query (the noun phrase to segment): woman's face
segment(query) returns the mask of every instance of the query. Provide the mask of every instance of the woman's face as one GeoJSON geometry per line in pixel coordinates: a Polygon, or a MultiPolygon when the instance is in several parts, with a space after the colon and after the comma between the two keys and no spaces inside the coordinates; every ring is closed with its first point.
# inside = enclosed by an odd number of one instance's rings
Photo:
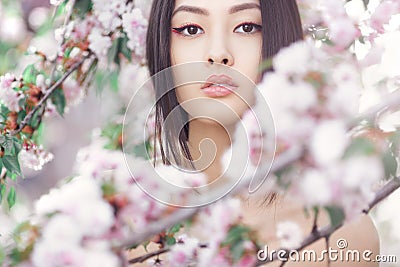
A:
{"type": "Polygon", "coordinates": [[[174,77],[177,85],[176,94],[179,102],[191,117],[208,117],[221,123],[231,123],[236,121],[239,117],[233,116],[232,111],[240,117],[249,106],[254,102],[253,83],[258,83],[260,79],[259,65],[262,59],[262,35],[261,31],[262,19],[258,0],[176,0],[171,25],[171,61],[173,66],[186,63],[197,62],[203,62],[198,65],[188,65],[192,69],[176,73],[174,77]],[[188,74],[194,76],[193,81],[204,81],[186,85],[179,86],[188,74]]]}

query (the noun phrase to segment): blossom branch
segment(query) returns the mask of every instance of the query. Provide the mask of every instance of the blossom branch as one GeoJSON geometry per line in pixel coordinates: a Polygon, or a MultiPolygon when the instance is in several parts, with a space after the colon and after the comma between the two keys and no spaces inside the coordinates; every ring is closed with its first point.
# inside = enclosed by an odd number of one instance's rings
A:
{"type": "Polygon", "coordinates": [[[170,216],[164,219],[158,221],[147,226],[146,227],[146,231],[132,235],[131,237],[125,240],[115,246],[116,249],[130,247],[139,245],[145,241],[152,236],[157,234],[174,225],[177,223],[187,219],[195,215],[201,208],[182,208],[170,216]]]}
{"type": "Polygon", "coordinates": [[[368,214],[374,206],[375,206],[399,188],[400,188],[400,178],[398,177],[389,181],[381,190],[377,192],[375,199],[370,203],[368,208],[362,211],[366,214],[368,214]]]}
{"type": "MultiPolygon", "coordinates": [[[[318,229],[317,227],[316,220],[318,218],[319,212],[315,210],[314,225],[310,234],[303,241],[299,247],[294,250],[299,251],[319,240],[319,239],[324,238],[327,246],[329,246],[329,240],[331,235],[337,230],[343,226],[343,223],[339,224],[335,226],[326,226],[322,228],[318,229]]],[[[362,212],[367,213],[374,207],[397,189],[400,188],[400,178],[395,178],[387,183],[382,189],[378,191],[375,198],[369,205],[369,209],[362,212]]],[[[154,234],[158,233],[167,228],[178,222],[183,218],[187,218],[195,214],[199,209],[192,209],[190,210],[184,209],[177,212],[172,216],[164,220],[169,222],[167,227],[163,227],[163,222],[159,224],[159,228],[157,229],[153,226],[154,234]]],[[[142,262],[153,257],[166,253],[170,251],[170,247],[167,247],[144,255],[133,259],[129,260],[129,264],[133,264],[142,262]]],[[[258,261],[255,266],[266,264],[278,260],[277,256],[274,254],[274,258],[263,261],[258,261]]],[[[144,241],[148,236],[147,232],[142,235],[138,235],[134,238],[138,238],[137,240],[144,238],[144,241]]],[[[203,244],[199,246],[202,248],[207,247],[207,244],[203,244]]],[[[283,262],[279,265],[283,267],[288,262],[283,262]]],[[[285,251],[290,254],[290,250],[285,249],[280,250],[285,251]]],[[[143,242],[136,241],[135,244],[139,244],[143,242]]],[[[127,246],[131,245],[131,243],[127,242],[126,245],[127,246]]],[[[328,262],[329,267],[330,262],[328,262]]]]}
{"type": "MultiPolygon", "coordinates": [[[[146,227],[146,231],[139,233],[133,235],[115,246],[115,248],[124,248],[133,246],[141,244],[152,236],[157,234],[166,229],[176,224],[193,216],[200,211],[200,208],[182,208],[168,217],[157,222],[153,223],[146,227]]],[[[274,162],[274,163],[270,171],[274,172],[278,171],[297,160],[303,155],[302,149],[295,147],[286,152],[282,153],[274,162]]],[[[236,187],[233,193],[237,192],[249,186],[249,182],[244,183],[236,187]]],[[[215,190],[220,190],[220,188],[216,188],[215,190]]]]}
{"type": "Polygon", "coordinates": [[[23,128],[28,124],[30,120],[37,111],[44,105],[47,100],[51,95],[68,77],[83,64],[85,60],[91,56],[91,53],[88,53],[88,55],[84,56],[81,60],[75,63],[68,71],[47,90],[45,95],[44,96],[32,110],[25,116],[24,120],[20,124],[18,129],[11,132],[11,135],[15,135],[22,131],[23,128]]]}
{"type": "MultiPolygon", "coordinates": [[[[163,220],[150,224],[145,232],[135,234],[115,246],[117,248],[124,248],[140,244],[147,240],[151,237],[183,220],[190,218],[199,212],[201,208],[195,208],[191,209],[181,209],[163,220]]],[[[271,172],[275,172],[280,170],[300,159],[304,154],[304,149],[300,146],[295,146],[279,155],[275,160],[271,169],[271,172]]],[[[304,240],[298,250],[300,250],[322,238],[327,238],[343,225],[341,224],[334,226],[327,226],[318,230],[316,223],[310,235],[304,240]]],[[[373,112],[377,113],[383,109],[398,106],[400,102],[400,93],[397,93],[389,97],[380,103],[358,117],[360,119],[367,119],[372,117],[373,112]]],[[[391,185],[386,186],[377,193],[376,199],[369,205],[370,209],[368,211],[395,190],[400,187],[400,181],[394,182],[390,183],[393,188],[390,190],[386,188],[391,185]]],[[[242,183],[231,192],[234,194],[239,192],[248,186],[248,183],[242,183]]],[[[260,264],[265,264],[266,262],[260,262],[260,264]]],[[[277,260],[276,258],[271,261],[277,260]]]]}
{"type": "MultiPolygon", "coordinates": [[[[70,0],[70,7],[67,12],[67,14],[65,17],[65,19],[63,25],[63,31],[64,31],[61,38],[62,38],[60,44],[58,48],[59,49],[62,47],[65,42],[65,32],[66,28],[69,23],[71,19],[76,0],[70,0]]],[[[50,81],[53,82],[54,78],[55,71],[57,67],[57,60],[55,60],[54,63],[51,73],[50,77],[50,81]]],[[[57,59],[57,54],[56,57],[57,59]]]]}
{"type": "MultiPolygon", "coordinates": [[[[137,257],[130,260],[129,259],[129,264],[141,263],[153,257],[158,256],[170,251],[171,247],[167,247],[163,248],[153,252],[151,252],[142,256],[137,257]]],[[[207,248],[208,246],[207,244],[203,243],[202,243],[197,246],[200,248],[207,248]]]]}
{"type": "Polygon", "coordinates": [[[170,247],[166,247],[161,249],[144,255],[133,259],[129,260],[129,264],[141,263],[153,257],[158,256],[165,253],[170,251],[170,247]]]}
{"type": "MultiPolygon", "coordinates": [[[[299,251],[303,250],[306,247],[314,243],[322,238],[328,239],[337,230],[343,226],[343,223],[341,223],[333,226],[329,225],[321,228],[316,231],[311,232],[302,242],[298,248],[290,250],[286,249],[281,249],[282,251],[286,251],[287,254],[294,250],[299,251]]],[[[375,197],[373,201],[369,205],[369,209],[362,211],[367,214],[370,210],[400,187],[400,177],[398,177],[393,179],[389,182],[381,189],[377,192],[375,197]]],[[[279,260],[276,254],[272,256],[274,258],[269,258],[264,261],[259,260],[255,266],[257,266],[279,260]]]]}

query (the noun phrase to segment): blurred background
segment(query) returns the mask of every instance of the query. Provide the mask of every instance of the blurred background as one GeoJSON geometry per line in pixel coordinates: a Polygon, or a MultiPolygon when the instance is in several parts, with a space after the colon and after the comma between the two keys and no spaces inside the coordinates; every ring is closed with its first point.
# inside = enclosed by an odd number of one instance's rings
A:
{"type": "MultiPolygon", "coordinates": [[[[50,163],[46,164],[42,170],[38,171],[23,169],[25,179],[19,179],[16,187],[18,194],[17,204],[12,210],[10,215],[5,206],[0,214],[0,227],[12,229],[15,221],[21,221],[28,216],[34,201],[64,178],[73,175],[75,158],[79,149],[89,144],[93,129],[103,125],[110,119],[108,116],[115,113],[113,101],[118,101],[111,91],[92,86],[83,101],[74,107],[70,108],[63,117],[55,117],[45,120],[43,141],[46,149],[53,153],[55,157],[50,163]]],[[[63,21],[52,21],[54,7],[50,5],[49,0],[0,0],[0,76],[8,72],[19,75],[26,66],[38,59],[26,53],[32,46],[48,55],[54,54],[57,49],[53,25],[63,21]]],[[[373,210],[372,215],[381,237],[381,255],[397,255],[398,264],[388,264],[382,263],[381,266],[400,266],[400,212],[396,212],[400,207],[400,191],[398,191],[373,210]]],[[[369,96],[363,100],[365,106],[376,101],[373,91],[369,96]]],[[[357,15],[357,3],[361,1],[353,1],[354,9],[350,7],[350,11],[357,15]]],[[[394,59],[400,60],[399,55],[394,55],[394,59]]]]}

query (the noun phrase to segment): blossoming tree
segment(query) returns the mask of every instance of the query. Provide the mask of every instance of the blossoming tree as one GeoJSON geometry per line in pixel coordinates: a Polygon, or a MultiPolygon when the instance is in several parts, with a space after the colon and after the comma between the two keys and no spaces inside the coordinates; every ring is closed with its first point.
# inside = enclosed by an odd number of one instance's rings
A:
{"type": "MultiPolygon", "coordinates": [[[[248,135],[236,135],[231,148],[246,152],[226,160],[225,164],[246,161],[250,162],[249,169],[233,192],[210,205],[188,209],[182,209],[164,204],[149,196],[143,186],[159,196],[164,196],[163,188],[153,179],[154,171],[149,165],[141,140],[142,129],[148,128],[144,149],[153,150],[152,119],[140,113],[151,105],[154,97],[149,89],[139,100],[127,101],[135,91],[120,92],[119,111],[107,126],[94,134],[90,145],[81,149],[76,160],[77,176],[42,196],[35,204],[31,219],[16,226],[10,240],[0,246],[0,260],[7,266],[126,266],[147,260],[167,266],[185,266],[191,264],[202,266],[255,266],[261,264],[257,258],[259,243],[253,229],[242,224],[239,201],[236,197],[255,181],[266,182],[271,192],[288,192],[317,218],[320,210],[328,211],[331,223],[325,227],[315,224],[308,238],[299,234],[299,228],[294,222],[284,222],[279,226],[277,235],[284,249],[301,249],[321,238],[326,238],[362,211],[366,213],[400,186],[398,175],[399,135],[395,126],[385,124],[383,119],[395,112],[400,105],[399,80],[400,66],[394,66],[389,54],[393,48],[381,39],[399,40],[399,22],[400,2],[395,0],[359,1],[328,0],[322,1],[299,0],[306,39],[280,51],[278,55],[265,64],[274,68],[258,86],[264,99],[268,100],[276,128],[276,150],[272,155],[266,144],[270,144],[269,125],[261,123],[249,112],[241,122],[248,130],[248,135]],[[127,258],[126,249],[156,242],[160,250],[132,259],[127,258]],[[372,89],[381,101],[367,107],[360,106],[360,97],[366,99],[372,89]],[[267,180],[257,172],[270,157],[275,157],[267,180]],[[204,242],[189,234],[199,228],[208,239],[204,242]],[[133,109],[129,122],[122,119],[129,106],[133,109]],[[131,136],[133,141],[128,145],[124,143],[123,134],[131,136]],[[348,7],[361,5],[356,16],[348,7]],[[373,81],[367,79],[374,72],[380,72],[373,81]],[[157,256],[165,253],[162,262],[157,256]],[[242,144],[248,142],[249,146],[243,149],[242,144]]],[[[43,118],[57,114],[61,115],[79,101],[97,76],[107,76],[109,83],[103,86],[117,92],[126,82],[140,84],[146,80],[145,39],[151,1],[103,0],[51,0],[55,14],[49,25],[57,27],[54,32],[58,45],[56,53],[50,55],[31,47],[26,52],[37,59],[20,73],[0,72],[0,169],[0,199],[12,209],[18,194],[11,183],[21,178],[20,164],[37,171],[54,157],[41,143],[43,118]]],[[[178,177],[189,186],[199,186],[205,183],[204,175],[180,173],[171,166],[157,166],[157,172],[169,177],[178,177]]],[[[187,191],[177,189],[173,193],[178,203],[191,203],[192,197],[187,191]]],[[[4,2],[0,9],[1,20],[5,20],[8,3],[4,2]]],[[[265,108],[262,103],[255,103],[254,111],[265,108]]],[[[18,44],[17,36],[9,34],[8,38],[18,44]]],[[[235,169],[226,176],[235,179],[235,169]]]]}

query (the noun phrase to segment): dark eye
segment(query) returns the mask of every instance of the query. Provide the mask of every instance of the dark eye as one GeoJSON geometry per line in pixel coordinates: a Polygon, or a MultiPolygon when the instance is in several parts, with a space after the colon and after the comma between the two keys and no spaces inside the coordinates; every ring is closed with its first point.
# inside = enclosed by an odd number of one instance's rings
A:
{"type": "Polygon", "coordinates": [[[250,34],[250,33],[254,33],[261,30],[261,26],[253,23],[244,23],[246,24],[239,25],[235,30],[235,32],[250,34]]]}
{"type": "Polygon", "coordinates": [[[179,28],[172,28],[176,31],[181,34],[185,36],[193,36],[204,33],[204,32],[200,27],[193,25],[190,25],[179,28]]]}

